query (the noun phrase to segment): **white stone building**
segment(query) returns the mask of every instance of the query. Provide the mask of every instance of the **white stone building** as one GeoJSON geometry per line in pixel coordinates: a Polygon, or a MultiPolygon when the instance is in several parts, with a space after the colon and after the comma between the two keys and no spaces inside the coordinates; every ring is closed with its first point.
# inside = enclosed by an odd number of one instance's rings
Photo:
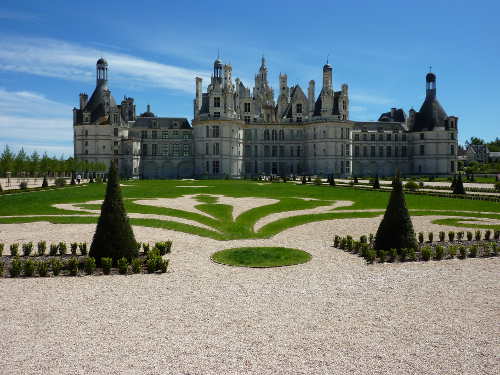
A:
{"type": "Polygon", "coordinates": [[[315,97],[315,81],[310,81],[306,95],[299,85],[288,87],[286,74],[279,75],[279,94],[276,100],[267,78],[268,69],[263,58],[255,79],[255,85],[252,91],[237,78],[233,82],[231,65],[222,63],[219,58],[214,62],[212,79],[204,93],[202,79],[197,77],[192,127],[186,119],[157,117],[149,110],[136,118],[133,98],[124,98],[120,105],[116,104],[107,86],[107,62],[101,58],[97,64],[97,83],[95,91],[88,102],[86,94],[80,94],[80,109],[74,109],[75,157],[83,159],[108,163],[117,159],[123,176],[149,178],[202,177],[213,178],[229,177],[240,178],[264,174],[287,175],[318,175],[353,176],[393,175],[397,168],[404,174],[447,175],[457,172],[457,117],[447,115],[436,98],[436,76],[430,72],[426,77],[426,98],[418,112],[410,110],[408,117],[403,110],[392,108],[389,112],[382,114],[377,122],[358,122],[349,120],[349,94],[347,84],[342,84],[339,91],[334,90],[332,65],[326,64],[323,68],[323,80],[320,94],[315,97]]]}

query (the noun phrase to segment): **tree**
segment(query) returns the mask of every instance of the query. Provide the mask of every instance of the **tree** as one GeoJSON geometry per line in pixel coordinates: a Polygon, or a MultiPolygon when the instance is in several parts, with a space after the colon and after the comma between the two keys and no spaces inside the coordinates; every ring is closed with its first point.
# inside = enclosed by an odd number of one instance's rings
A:
{"type": "Polygon", "coordinates": [[[380,189],[380,184],[378,175],[376,175],[374,181],[373,185],[373,189],[380,189]]]}
{"type": "Polygon", "coordinates": [[[485,141],[483,139],[476,137],[471,137],[471,139],[466,141],[465,143],[466,147],[470,145],[481,145],[485,144],[485,141]]]}
{"type": "Polygon", "coordinates": [[[101,208],[101,213],[90,249],[89,256],[94,257],[99,265],[102,257],[107,257],[112,258],[114,263],[120,258],[125,257],[130,261],[138,256],[137,244],[127,215],[124,206],[120,187],[120,183],[117,169],[115,163],[111,163],[108,175],[109,176],[106,191],[105,198],[101,208]]]}
{"type": "Polygon", "coordinates": [[[393,187],[385,214],[379,227],[375,239],[374,247],[376,250],[403,249],[417,249],[417,242],[411,219],[407,208],[402,184],[400,179],[399,170],[393,180],[393,187]]]}
{"type": "Polygon", "coordinates": [[[336,183],[333,175],[331,175],[330,178],[329,182],[330,186],[336,186],[336,183]]]}
{"type": "Polygon", "coordinates": [[[466,194],[463,183],[461,174],[458,174],[458,177],[454,177],[454,182],[452,182],[452,186],[453,194],[466,194]]]}
{"type": "Polygon", "coordinates": [[[0,171],[1,175],[5,176],[7,172],[12,171],[14,159],[15,156],[10,149],[8,145],[6,145],[0,157],[0,171]]]}

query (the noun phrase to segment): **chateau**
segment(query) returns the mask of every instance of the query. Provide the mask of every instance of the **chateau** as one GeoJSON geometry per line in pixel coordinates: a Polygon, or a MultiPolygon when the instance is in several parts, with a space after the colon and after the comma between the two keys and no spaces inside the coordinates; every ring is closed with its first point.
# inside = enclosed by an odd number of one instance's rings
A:
{"type": "Polygon", "coordinates": [[[266,61],[263,57],[252,91],[237,78],[233,81],[231,64],[225,64],[218,58],[214,61],[212,79],[204,93],[202,78],[195,77],[194,117],[191,123],[185,118],[157,117],[148,106],[147,111],[137,116],[133,98],[124,97],[120,104],[116,103],[108,87],[108,63],[102,58],[97,61],[96,70],[97,78],[96,87],[90,98],[84,93],[80,94],[79,108],[73,108],[74,148],[75,159],[109,163],[113,160],[117,162],[122,176],[144,178],[220,178],[224,177],[239,178],[261,175],[333,175],[339,177],[357,176],[392,175],[398,167],[402,174],[447,175],[455,173],[457,166],[457,117],[447,115],[436,98],[436,75],[430,72],[426,76],[426,97],[419,111],[411,109],[407,115],[403,109],[392,108],[375,122],[358,122],[349,120],[349,90],[347,84],[342,84],[339,91],[335,91],[333,81],[333,67],[328,63],[323,66],[323,83],[316,97],[316,83],[311,80],[305,93],[299,85],[289,87],[286,74],[279,75],[279,93],[277,97],[268,82],[266,61]]]}

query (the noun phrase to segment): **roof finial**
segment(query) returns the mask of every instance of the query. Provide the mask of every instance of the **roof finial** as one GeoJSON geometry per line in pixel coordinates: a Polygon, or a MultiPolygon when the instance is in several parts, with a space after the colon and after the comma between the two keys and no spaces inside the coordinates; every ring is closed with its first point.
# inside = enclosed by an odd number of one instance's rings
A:
{"type": "Polygon", "coordinates": [[[429,72],[432,72],[432,67],[430,64],[429,68],[429,72]]]}
{"type": "Polygon", "coordinates": [[[263,53],[262,55],[261,62],[262,66],[265,66],[265,58],[263,53]]]}
{"type": "Polygon", "coordinates": [[[217,54],[217,59],[220,59],[220,50],[218,47],[217,54]]]}
{"type": "Polygon", "coordinates": [[[326,63],[328,66],[329,62],[329,54],[330,56],[329,52],[327,55],[326,63]]]}

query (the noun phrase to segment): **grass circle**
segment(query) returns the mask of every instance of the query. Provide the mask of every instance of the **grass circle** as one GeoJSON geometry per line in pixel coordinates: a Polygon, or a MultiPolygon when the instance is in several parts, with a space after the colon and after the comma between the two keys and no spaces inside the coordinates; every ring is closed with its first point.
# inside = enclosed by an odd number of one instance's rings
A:
{"type": "Polygon", "coordinates": [[[233,248],[219,251],[214,253],[211,257],[214,262],[233,266],[261,268],[287,266],[305,263],[311,259],[311,255],[304,251],[296,249],[280,247],[242,247],[240,248],[233,248]]]}

